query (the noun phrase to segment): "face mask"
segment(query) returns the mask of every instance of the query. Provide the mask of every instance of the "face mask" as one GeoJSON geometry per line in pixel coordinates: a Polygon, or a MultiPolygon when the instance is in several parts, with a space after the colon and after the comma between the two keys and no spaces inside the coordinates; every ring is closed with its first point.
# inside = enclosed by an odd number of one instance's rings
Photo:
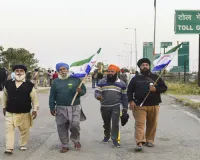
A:
{"type": "Polygon", "coordinates": [[[107,74],[107,81],[110,82],[115,82],[117,79],[117,74],[112,75],[114,74],[107,74]]]}
{"type": "Polygon", "coordinates": [[[15,77],[16,81],[20,82],[24,80],[25,78],[25,74],[16,74],[15,77]]]}

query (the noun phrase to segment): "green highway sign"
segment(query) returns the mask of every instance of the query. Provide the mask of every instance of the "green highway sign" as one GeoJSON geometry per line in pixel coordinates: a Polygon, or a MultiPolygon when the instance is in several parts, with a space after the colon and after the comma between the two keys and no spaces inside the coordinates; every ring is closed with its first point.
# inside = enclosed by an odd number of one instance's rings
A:
{"type": "Polygon", "coordinates": [[[172,42],[161,42],[161,48],[166,48],[170,46],[172,46],[172,42]]]}
{"type": "Polygon", "coordinates": [[[175,27],[174,25],[175,33],[178,34],[200,34],[200,10],[176,10],[175,13],[175,27]]]}
{"type": "Polygon", "coordinates": [[[153,45],[153,42],[143,42],[143,46],[146,47],[146,46],[150,46],[150,49],[153,45]]]}
{"type": "Polygon", "coordinates": [[[178,51],[178,66],[182,69],[179,69],[179,72],[184,72],[184,63],[186,63],[186,72],[189,72],[189,42],[184,42],[183,41],[182,46],[178,51]]]}
{"type": "Polygon", "coordinates": [[[153,61],[158,58],[159,58],[160,54],[155,54],[154,56],[153,51],[153,42],[143,42],[143,58],[148,58],[151,62],[151,68],[153,68],[153,61]]]}

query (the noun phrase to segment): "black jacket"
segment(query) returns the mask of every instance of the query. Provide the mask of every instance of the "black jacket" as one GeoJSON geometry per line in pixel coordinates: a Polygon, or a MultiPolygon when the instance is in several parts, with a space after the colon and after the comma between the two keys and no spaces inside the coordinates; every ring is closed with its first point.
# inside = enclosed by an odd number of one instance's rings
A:
{"type": "MultiPolygon", "coordinates": [[[[127,90],[128,97],[128,101],[134,101],[138,107],[141,103],[142,103],[149,91],[149,89],[150,83],[154,83],[158,78],[158,75],[151,73],[147,76],[141,75],[141,74],[134,77],[130,82],[128,86],[128,92],[127,90]]],[[[167,87],[164,81],[163,81],[160,77],[155,86],[156,88],[156,92],[151,92],[146,100],[143,105],[144,106],[153,106],[158,105],[162,102],[160,94],[165,92],[167,91],[167,87]]]]}
{"type": "Polygon", "coordinates": [[[0,81],[6,81],[7,77],[7,74],[5,68],[0,68],[0,81]]]}

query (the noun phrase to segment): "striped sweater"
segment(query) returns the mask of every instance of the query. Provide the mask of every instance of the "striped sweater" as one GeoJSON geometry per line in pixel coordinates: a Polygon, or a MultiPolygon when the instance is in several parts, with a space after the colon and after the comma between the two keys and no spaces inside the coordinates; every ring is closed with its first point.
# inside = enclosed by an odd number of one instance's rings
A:
{"type": "Polygon", "coordinates": [[[101,80],[100,80],[95,91],[95,98],[99,97],[97,96],[102,96],[103,98],[103,100],[101,102],[101,106],[104,107],[108,107],[115,106],[121,104],[122,104],[123,108],[126,108],[127,110],[128,106],[127,90],[125,83],[119,79],[117,79],[117,81],[113,83],[111,82],[107,82],[107,79],[105,78],[101,80]]]}

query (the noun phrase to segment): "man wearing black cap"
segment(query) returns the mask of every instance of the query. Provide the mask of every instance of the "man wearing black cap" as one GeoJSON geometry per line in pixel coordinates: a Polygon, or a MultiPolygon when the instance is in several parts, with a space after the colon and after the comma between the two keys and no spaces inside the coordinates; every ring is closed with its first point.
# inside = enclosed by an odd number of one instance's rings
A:
{"type": "Polygon", "coordinates": [[[142,145],[144,144],[149,147],[153,147],[154,145],[154,140],[156,132],[157,124],[159,109],[159,103],[161,103],[161,98],[160,94],[165,92],[167,89],[167,87],[162,79],[155,74],[151,73],[150,68],[151,63],[150,63],[149,59],[145,58],[143,58],[139,60],[137,64],[140,69],[140,74],[134,77],[129,84],[127,93],[128,95],[128,99],[130,106],[130,110],[134,111],[133,112],[133,115],[135,119],[135,133],[136,143],[137,145],[135,150],[137,151],[141,151],[142,149],[142,145]],[[150,93],[146,100],[144,102],[144,100],[147,95],[149,91],[150,93]],[[145,123],[146,125],[146,134],[145,131],[145,123]],[[153,85],[156,81],[158,82],[154,85],[153,85]]]}
{"type": "Polygon", "coordinates": [[[13,68],[13,72],[15,72],[15,80],[9,80],[6,82],[3,94],[3,113],[5,117],[6,135],[6,149],[5,154],[11,154],[13,153],[14,145],[14,140],[15,128],[18,127],[21,135],[20,142],[20,150],[25,150],[27,149],[25,145],[27,144],[29,137],[29,132],[30,128],[32,125],[32,119],[35,119],[37,115],[37,111],[39,106],[37,95],[33,85],[30,81],[26,81],[25,79],[27,68],[23,65],[15,65],[13,68]],[[32,114],[30,113],[32,108],[33,109],[32,114]]]}

